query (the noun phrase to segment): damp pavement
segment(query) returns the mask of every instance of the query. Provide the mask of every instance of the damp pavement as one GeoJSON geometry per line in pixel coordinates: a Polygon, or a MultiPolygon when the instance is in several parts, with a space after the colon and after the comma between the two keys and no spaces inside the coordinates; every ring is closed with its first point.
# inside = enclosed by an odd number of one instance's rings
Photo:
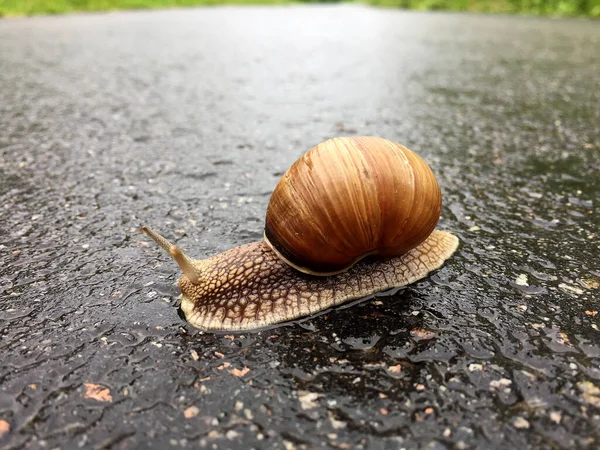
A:
{"type": "Polygon", "coordinates": [[[24,448],[415,449],[599,448],[600,443],[600,241],[598,203],[600,188],[600,27],[593,21],[411,12],[353,6],[295,7],[218,8],[42,17],[0,21],[0,449],[24,448]],[[197,258],[262,238],[264,214],[271,190],[289,165],[311,146],[330,137],[355,134],[378,135],[400,142],[424,156],[437,174],[445,200],[439,228],[458,234],[462,248],[439,272],[405,290],[298,323],[255,333],[214,335],[192,329],[177,315],[177,266],[138,230],[142,224],[154,227],[197,258]]]}

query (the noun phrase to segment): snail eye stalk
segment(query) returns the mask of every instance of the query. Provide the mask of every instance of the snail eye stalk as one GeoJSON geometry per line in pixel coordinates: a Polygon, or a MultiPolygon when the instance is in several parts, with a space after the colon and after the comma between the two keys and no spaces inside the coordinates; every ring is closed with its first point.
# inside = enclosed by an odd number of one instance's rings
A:
{"type": "Polygon", "coordinates": [[[143,226],[140,230],[151,238],[176,261],[186,277],[194,284],[198,284],[200,281],[200,275],[193,263],[193,260],[188,257],[175,245],[158,233],[147,227],[143,226]]]}

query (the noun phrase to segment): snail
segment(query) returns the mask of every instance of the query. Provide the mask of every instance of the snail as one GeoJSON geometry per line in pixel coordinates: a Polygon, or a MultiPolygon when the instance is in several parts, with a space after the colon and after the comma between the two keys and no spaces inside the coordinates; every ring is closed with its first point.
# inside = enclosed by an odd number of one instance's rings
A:
{"type": "Polygon", "coordinates": [[[434,230],[441,213],[441,192],[433,172],[417,154],[397,143],[377,137],[342,137],[328,140],[312,148],[293,164],[277,184],[268,204],[263,241],[242,245],[203,260],[193,260],[162,236],[146,227],[141,229],[171,256],[184,272],[178,282],[181,293],[181,308],[189,324],[204,330],[239,331],[260,328],[310,315],[349,301],[415,282],[443,265],[459,246],[458,238],[449,232],[434,230]]]}

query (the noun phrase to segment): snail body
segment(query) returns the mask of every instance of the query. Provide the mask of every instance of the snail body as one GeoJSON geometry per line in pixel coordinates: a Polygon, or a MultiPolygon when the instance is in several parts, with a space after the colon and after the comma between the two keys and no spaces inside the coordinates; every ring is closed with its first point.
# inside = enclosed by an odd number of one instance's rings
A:
{"type": "MultiPolygon", "coordinates": [[[[291,267],[278,257],[265,242],[254,242],[239,246],[204,260],[181,260],[182,253],[167,241],[163,247],[176,258],[184,270],[184,274],[177,283],[181,291],[181,308],[188,322],[199,328],[207,330],[244,330],[260,328],[316,313],[351,300],[368,296],[385,290],[410,284],[424,277],[430,272],[439,268],[458,246],[458,239],[450,233],[436,230],[422,244],[398,257],[359,261],[346,271],[334,276],[320,277],[303,273],[291,267]]],[[[151,229],[143,228],[144,232],[154,239],[161,239],[151,229]]]]}
{"type": "Polygon", "coordinates": [[[267,211],[264,241],[239,246],[204,260],[192,260],[163,237],[146,227],[141,228],[177,261],[184,273],[178,282],[181,292],[181,308],[190,324],[205,330],[245,330],[259,328],[312,314],[349,301],[415,282],[440,267],[458,247],[458,238],[450,233],[434,230],[441,211],[441,193],[434,175],[424,161],[417,155],[399,144],[376,137],[333,138],[306,152],[284,175],[273,192],[267,211]]]}

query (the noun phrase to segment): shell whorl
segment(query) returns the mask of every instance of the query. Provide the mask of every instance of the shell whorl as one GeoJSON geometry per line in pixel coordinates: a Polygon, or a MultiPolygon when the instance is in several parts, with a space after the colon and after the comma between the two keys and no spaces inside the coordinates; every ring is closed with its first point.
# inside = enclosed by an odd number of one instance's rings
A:
{"type": "Polygon", "coordinates": [[[265,240],[278,255],[296,269],[309,274],[326,276],[338,274],[345,271],[359,260],[370,255],[393,257],[403,254],[423,242],[434,229],[439,219],[442,205],[441,189],[432,170],[420,156],[398,143],[372,136],[350,136],[330,139],[317,145],[302,155],[283,175],[274,190],[268,204],[265,220],[265,240]]]}
{"type": "Polygon", "coordinates": [[[441,267],[457,248],[459,243],[458,238],[451,233],[435,230],[423,243],[401,256],[387,259],[368,259],[360,261],[346,272],[328,277],[317,277],[299,272],[279,260],[265,242],[255,242],[237,247],[208,259],[193,261],[198,275],[198,282],[192,282],[184,274],[178,282],[182,295],[181,307],[189,323],[196,327],[206,330],[240,331],[260,328],[310,315],[349,301],[374,294],[380,291],[407,285],[425,277],[428,273],[441,267]]]}

